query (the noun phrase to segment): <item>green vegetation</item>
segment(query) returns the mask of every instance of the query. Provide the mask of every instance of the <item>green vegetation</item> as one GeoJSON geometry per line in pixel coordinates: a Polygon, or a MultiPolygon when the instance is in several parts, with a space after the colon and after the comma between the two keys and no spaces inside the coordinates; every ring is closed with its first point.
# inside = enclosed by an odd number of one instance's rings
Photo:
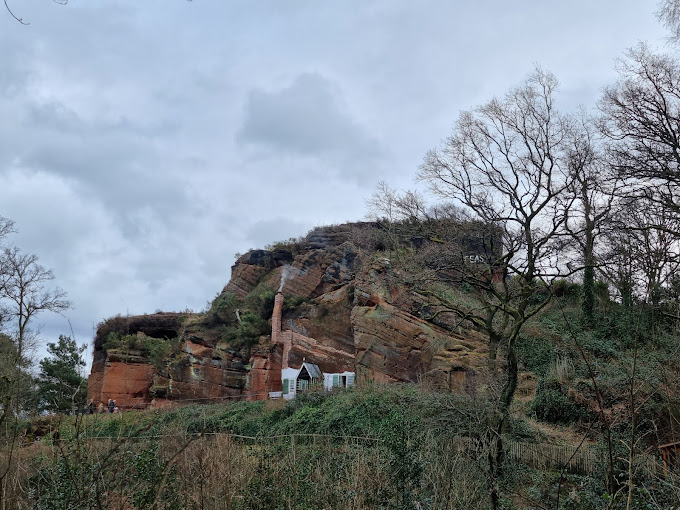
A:
{"type": "Polygon", "coordinates": [[[289,252],[294,256],[300,253],[304,247],[305,242],[306,238],[304,235],[300,237],[292,237],[286,240],[279,241],[269,244],[265,246],[265,250],[272,252],[280,251],[284,251],[289,252]]]}
{"type": "Polygon", "coordinates": [[[283,312],[288,311],[296,309],[303,304],[309,301],[309,299],[300,296],[294,295],[285,296],[283,304],[283,312]]]}
{"type": "Polygon", "coordinates": [[[47,348],[49,356],[40,361],[40,372],[37,382],[41,410],[45,410],[61,412],[69,412],[73,409],[83,409],[85,404],[87,389],[87,380],[78,373],[85,365],[82,355],[85,347],[79,347],[75,341],[69,337],[60,334],[58,343],[48,343],[47,348]]]}
{"type": "MultiPolygon", "coordinates": [[[[219,293],[210,305],[209,309],[190,323],[191,327],[198,330],[207,329],[215,330],[220,332],[219,340],[230,348],[247,355],[251,347],[257,344],[262,336],[270,334],[271,329],[270,320],[273,310],[276,292],[263,283],[259,283],[246,297],[240,299],[228,292],[219,293]]],[[[287,311],[293,310],[304,304],[307,300],[299,296],[285,296],[282,310],[287,311]]],[[[266,279],[268,275],[263,275],[262,280],[266,279]]]]}
{"type": "MultiPolygon", "coordinates": [[[[423,393],[414,385],[395,385],[386,386],[369,386],[365,388],[332,393],[317,393],[303,394],[291,401],[276,403],[267,401],[237,402],[226,405],[190,405],[156,415],[150,413],[130,414],[119,420],[97,420],[90,430],[91,435],[116,436],[122,433],[127,434],[136,428],[152,425],[145,433],[151,435],[159,433],[166,427],[180,427],[187,432],[227,432],[251,436],[266,436],[282,434],[299,433],[378,437],[402,419],[420,428],[417,422],[424,419],[439,420],[445,405],[462,406],[465,400],[449,394],[437,394],[423,393]]],[[[454,411],[448,410],[447,416],[454,411]]]]}
{"type": "Polygon", "coordinates": [[[243,303],[246,308],[253,311],[267,321],[271,317],[273,310],[276,292],[263,283],[259,283],[243,300],[243,303]]]}
{"type": "Polygon", "coordinates": [[[240,316],[240,320],[235,327],[231,327],[226,329],[222,336],[222,340],[235,349],[248,349],[259,342],[260,336],[270,333],[270,327],[267,321],[260,315],[246,309],[240,316]]]}
{"type": "Polygon", "coordinates": [[[237,402],[223,405],[189,406],[169,411],[98,415],[52,421],[60,433],[62,443],[57,449],[47,439],[30,447],[44,453],[24,476],[31,491],[16,496],[37,508],[94,508],[98,499],[126,501],[133,508],[226,508],[251,509],[268,508],[366,508],[440,508],[448,504],[456,508],[484,508],[485,482],[483,464],[474,459],[488,446],[460,442],[461,434],[468,434],[480,425],[476,413],[486,413],[485,404],[450,395],[424,393],[415,387],[395,385],[324,394],[311,394],[289,402],[237,402]]]}
{"type": "Polygon", "coordinates": [[[215,314],[223,320],[233,320],[233,313],[241,304],[240,300],[230,293],[226,292],[222,292],[215,297],[209,308],[208,313],[212,313],[215,314]]]}
{"type": "Polygon", "coordinates": [[[259,342],[261,336],[269,334],[270,330],[269,320],[271,316],[274,304],[275,292],[261,283],[253,289],[242,301],[229,293],[219,295],[213,303],[209,312],[215,315],[222,323],[223,331],[221,340],[234,349],[248,352],[251,347],[259,342]]]}
{"type": "Polygon", "coordinates": [[[140,332],[133,335],[123,335],[117,332],[110,332],[104,343],[103,348],[108,351],[121,351],[125,354],[137,353],[141,356],[147,357],[151,364],[159,368],[163,367],[170,357],[178,353],[181,347],[181,342],[179,338],[165,339],[151,337],[140,332]]]}
{"type": "Polygon", "coordinates": [[[568,395],[566,385],[555,379],[550,378],[548,379],[541,379],[538,384],[535,397],[531,405],[531,411],[535,414],[538,419],[548,422],[560,424],[570,424],[584,419],[586,414],[584,410],[573,402],[568,395]]]}
{"type": "MultiPolygon", "coordinates": [[[[29,468],[16,472],[22,483],[11,487],[31,489],[13,496],[32,508],[96,508],[98,499],[124,501],[132,508],[149,509],[202,508],[206,509],[313,508],[395,509],[488,508],[488,474],[485,459],[492,447],[486,442],[484,430],[495,405],[491,399],[425,392],[415,385],[367,386],[353,390],[307,394],[289,402],[267,401],[188,406],[167,410],[53,419],[40,425],[46,438],[22,450],[34,459],[29,468]],[[52,444],[50,429],[60,431],[60,445],[52,444]]],[[[605,487],[604,445],[590,441],[578,450],[567,450],[581,465],[565,471],[556,453],[561,447],[526,419],[514,418],[504,438],[508,451],[501,483],[504,509],[555,508],[558,484],[562,486],[560,508],[604,510],[608,504],[605,487]]],[[[670,508],[679,492],[673,484],[659,484],[652,491],[638,490],[635,497],[640,509],[654,501],[662,508],[670,508]]],[[[626,430],[616,430],[617,458],[625,459],[626,430]]],[[[640,467],[639,486],[650,488],[656,475],[640,467]]],[[[626,476],[626,462],[616,462],[617,476],[626,476]]]]}
{"type": "Polygon", "coordinates": [[[545,375],[556,356],[556,350],[554,345],[548,339],[540,338],[522,337],[518,343],[518,355],[525,369],[541,376],[545,375]]]}

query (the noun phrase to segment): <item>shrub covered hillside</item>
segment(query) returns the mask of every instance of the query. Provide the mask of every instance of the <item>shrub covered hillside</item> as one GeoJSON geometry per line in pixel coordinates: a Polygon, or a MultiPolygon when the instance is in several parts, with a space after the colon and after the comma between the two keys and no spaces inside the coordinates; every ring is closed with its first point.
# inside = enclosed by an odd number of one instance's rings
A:
{"type": "Polygon", "coordinates": [[[233,402],[225,404],[189,405],[168,410],[46,418],[24,425],[26,433],[7,474],[14,481],[9,508],[284,508],[427,509],[490,508],[491,484],[497,483],[501,509],[555,508],[586,509],[625,508],[628,483],[633,486],[633,508],[673,508],[680,499],[680,485],[663,471],[657,446],[677,438],[679,411],[678,323],[667,308],[626,307],[601,297],[596,305],[597,326],[583,326],[580,286],[560,281],[553,289],[554,301],[527,324],[518,343],[520,374],[517,395],[501,437],[490,438],[489,427],[498,408],[497,393],[502,389],[492,383],[461,395],[431,391],[426,385],[367,385],[350,390],[302,395],[292,401],[233,402]],[[492,476],[488,456],[496,450],[493,441],[503,441],[503,468],[499,479],[492,476]]]}
{"type": "MultiPolygon", "coordinates": [[[[488,483],[484,429],[485,415],[490,411],[486,400],[425,391],[415,386],[370,387],[331,394],[310,394],[289,402],[239,402],[222,405],[186,406],[172,411],[127,413],[69,418],[53,418],[34,423],[28,434],[42,433],[45,437],[20,449],[9,475],[14,479],[11,508],[109,508],[355,508],[487,508],[488,483]],[[53,440],[58,429],[60,440],[53,440]]],[[[505,507],[523,507],[522,494],[546,505],[552,499],[545,491],[558,480],[559,464],[541,464],[541,448],[550,453],[557,451],[546,434],[526,420],[511,420],[506,439],[511,449],[506,461],[512,468],[503,482],[505,507]],[[535,443],[543,446],[534,452],[535,443]]],[[[581,504],[564,508],[588,508],[583,501],[601,501],[601,482],[591,474],[600,466],[583,450],[576,457],[588,473],[569,468],[562,480],[569,492],[578,487],[581,504]]]]}

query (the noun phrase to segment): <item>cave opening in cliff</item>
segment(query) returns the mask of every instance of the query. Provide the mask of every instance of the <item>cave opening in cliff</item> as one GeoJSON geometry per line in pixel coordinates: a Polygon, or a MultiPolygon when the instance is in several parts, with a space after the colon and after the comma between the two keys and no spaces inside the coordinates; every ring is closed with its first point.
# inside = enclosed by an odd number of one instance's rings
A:
{"type": "Polygon", "coordinates": [[[173,329],[158,329],[148,332],[143,333],[152,338],[169,340],[178,337],[178,332],[173,329]]]}

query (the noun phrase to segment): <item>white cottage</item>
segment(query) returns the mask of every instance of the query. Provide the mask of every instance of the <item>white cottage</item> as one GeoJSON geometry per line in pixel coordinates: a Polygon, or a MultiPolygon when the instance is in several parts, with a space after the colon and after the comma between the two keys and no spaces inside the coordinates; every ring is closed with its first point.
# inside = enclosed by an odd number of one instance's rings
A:
{"type": "Polygon", "coordinates": [[[323,381],[323,376],[318,366],[311,363],[303,362],[302,366],[298,369],[286,368],[282,370],[282,396],[286,399],[293,399],[298,392],[302,392],[310,388],[314,384],[323,381]]]}
{"type": "Polygon", "coordinates": [[[323,373],[324,390],[330,391],[337,387],[341,388],[345,388],[350,387],[354,385],[355,373],[353,372],[346,371],[342,373],[323,373]]]}
{"type": "MultiPolygon", "coordinates": [[[[313,384],[322,383],[325,390],[329,391],[336,387],[346,388],[354,385],[354,372],[332,373],[322,373],[317,365],[310,363],[304,362],[299,369],[287,368],[282,369],[282,391],[281,395],[285,399],[291,399],[295,397],[298,392],[303,392],[311,387],[313,384]]],[[[278,394],[270,394],[271,399],[279,396],[278,394]]]]}

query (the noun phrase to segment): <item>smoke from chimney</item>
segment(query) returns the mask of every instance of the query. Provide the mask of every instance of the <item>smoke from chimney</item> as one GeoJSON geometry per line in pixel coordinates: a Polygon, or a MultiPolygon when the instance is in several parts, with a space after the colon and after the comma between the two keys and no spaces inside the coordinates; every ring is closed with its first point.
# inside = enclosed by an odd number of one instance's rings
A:
{"type": "Polygon", "coordinates": [[[277,291],[279,293],[283,291],[284,285],[286,281],[291,277],[296,275],[299,271],[299,270],[289,265],[283,265],[282,268],[281,278],[279,287],[277,291]]]}

